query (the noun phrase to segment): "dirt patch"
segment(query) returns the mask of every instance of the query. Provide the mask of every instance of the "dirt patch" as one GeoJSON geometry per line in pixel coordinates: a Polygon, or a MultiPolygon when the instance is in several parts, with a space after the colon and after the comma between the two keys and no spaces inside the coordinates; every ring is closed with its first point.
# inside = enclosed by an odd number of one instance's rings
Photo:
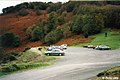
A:
{"type": "Polygon", "coordinates": [[[83,43],[88,42],[92,40],[92,38],[85,38],[79,35],[73,35],[73,36],[67,39],[62,40],[55,44],[55,45],[68,44],[66,45],[70,46],[77,43],[83,43]]]}
{"type": "Polygon", "coordinates": [[[11,51],[15,51],[19,52],[24,51],[25,48],[30,47],[37,47],[42,45],[42,42],[38,41],[36,42],[29,42],[26,44],[24,44],[20,46],[17,48],[6,48],[5,51],[10,52],[11,51]]]}

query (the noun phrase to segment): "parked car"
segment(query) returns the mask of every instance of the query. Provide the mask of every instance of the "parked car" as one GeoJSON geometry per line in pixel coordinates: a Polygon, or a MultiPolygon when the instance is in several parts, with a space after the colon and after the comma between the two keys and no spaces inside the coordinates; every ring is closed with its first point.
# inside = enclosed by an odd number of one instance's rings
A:
{"type": "Polygon", "coordinates": [[[67,49],[67,44],[63,44],[59,47],[61,47],[61,49],[67,49]]]}
{"type": "Polygon", "coordinates": [[[95,49],[96,46],[92,45],[85,45],[82,47],[87,48],[91,48],[95,49]]]}
{"type": "Polygon", "coordinates": [[[45,55],[51,56],[49,55],[55,55],[64,56],[65,54],[63,50],[57,49],[53,49],[51,50],[47,50],[45,53],[45,55]]]}
{"type": "Polygon", "coordinates": [[[62,46],[51,46],[46,50],[50,50],[49,51],[54,49],[58,49],[62,50],[64,49],[60,47],[62,46]]]}
{"type": "Polygon", "coordinates": [[[93,49],[97,46],[90,45],[89,44],[87,48],[93,48],[93,49]]]}
{"type": "Polygon", "coordinates": [[[111,48],[109,46],[103,45],[99,45],[94,48],[97,50],[110,50],[111,48]]]}

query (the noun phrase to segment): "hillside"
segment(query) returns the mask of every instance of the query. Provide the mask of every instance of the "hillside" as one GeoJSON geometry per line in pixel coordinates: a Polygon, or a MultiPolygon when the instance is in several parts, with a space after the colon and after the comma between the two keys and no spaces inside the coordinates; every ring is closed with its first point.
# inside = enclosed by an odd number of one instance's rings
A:
{"type": "Polygon", "coordinates": [[[105,28],[115,28],[119,29],[120,27],[120,16],[119,18],[120,7],[118,3],[110,1],[112,2],[107,1],[101,2],[86,2],[82,1],[84,2],[68,2],[63,4],[59,2],[58,3],[54,3],[48,2],[50,3],[34,2],[27,2],[19,4],[15,6],[11,6],[3,9],[3,13],[4,14],[0,15],[0,34],[1,36],[8,32],[10,32],[20,37],[20,42],[19,47],[7,47],[6,50],[15,50],[22,51],[27,47],[31,47],[43,45],[49,45],[53,44],[58,45],[65,43],[66,43],[69,45],[80,43],[88,42],[92,40],[92,38],[88,38],[89,35],[93,35],[99,33],[105,28]]]}
{"type": "Polygon", "coordinates": [[[43,11],[43,15],[37,16],[36,16],[34,11],[33,10],[29,10],[29,12],[30,14],[26,16],[17,16],[17,14],[15,13],[11,13],[0,16],[0,25],[1,23],[0,27],[1,29],[0,34],[2,34],[6,32],[12,32],[16,34],[20,35],[21,39],[21,41],[24,41],[26,37],[24,30],[26,28],[30,27],[40,21],[44,19],[47,19],[47,15],[46,11],[43,11]]]}
{"type": "Polygon", "coordinates": [[[36,16],[34,11],[33,10],[29,10],[29,12],[30,14],[26,16],[17,16],[17,14],[15,13],[11,13],[0,16],[0,34],[2,34],[6,32],[11,32],[20,36],[21,40],[21,44],[20,48],[16,49],[19,50],[21,50],[22,47],[24,50],[24,47],[29,46],[33,47],[34,46],[38,46],[42,44],[42,43],[38,41],[36,42],[27,42],[29,43],[25,44],[26,37],[26,33],[24,32],[24,28],[25,29],[32,26],[33,25],[40,21],[44,19],[47,19],[48,15],[45,10],[44,12],[43,10],[43,15],[37,16],[36,16]]]}

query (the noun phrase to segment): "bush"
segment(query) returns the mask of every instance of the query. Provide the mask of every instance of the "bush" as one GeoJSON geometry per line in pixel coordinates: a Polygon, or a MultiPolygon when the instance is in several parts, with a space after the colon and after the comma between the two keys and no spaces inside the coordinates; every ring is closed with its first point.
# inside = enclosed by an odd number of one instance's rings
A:
{"type": "Polygon", "coordinates": [[[89,36],[87,32],[83,34],[85,38],[89,38],[87,37],[89,36]]]}
{"type": "Polygon", "coordinates": [[[104,72],[102,72],[98,74],[97,77],[100,77],[105,75],[104,72]]]}
{"type": "Polygon", "coordinates": [[[75,6],[75,3],[73,2],[69,2],[65,4],[65,10],[68,12],[72,12],[75,6]]]}
{"type": "Polygon", "coordinates": [[[20,37],[17,35],[14,36],[13,47],[18,47],[20,44],[20,37]]]}
{"type": "Polygon", "coordinates": [[[64,27],[63,29],[62,27],[63,34],[63,38],[67,38],[71,36],[72,36],[72,31],[71,33],[69,24],[65,24],[64,27]]]}
{"type": "Polygon", "coordinates": [[[71,30],[73,33],[80,34],[82,32],[83,22],[83,17],[82,16],[84,15],[78,15],[74,17],[72,22],[70,24],[71,30]]]}
{"type": "Polygon", "coordinates": [[[10,33],[6,33],[1,36],[1,46],[4,47],[18,47],[20,44],[20,37],[17,35],[13,35],[15,34],[8,32],[10,33]]]}
{"type": "Polygon", "coordinates": [[[83,18],[83,26],[82,31],[85,35],[87,32],[90,36],[92,34],[96,34],[100,32],[101,32],[102,28],[103,30],[104,25],[104,21],[102,15],[97,14],[99,15],[95,14],[92,14],[94,15],[84,15],[83,18]]]}
{"type": "Polygon", "coordinates": [[[40,10],[36,10],[36,15],[38,16],[42,14],[40,10]]]}
{"type": "Polygon", "coordinates": [[[13,61],[17,59],[15,55],[9,54],[10,55],[6,55],[3,59],[4,61],[3,62],[5,63],[11,61],[13,61]]]}
{"type": "Polygon", "coordinates": [[[25,16],[29,14],[29,12],[25,9],[23,9],[19,11],[18,15],[21,16],[25,16]]]}
{"type": "Polygon", "coordinates": [[[4,34],[1,36],[1,46],[4,47],[12,47],[14,40],[14,34],[9,32],[4,34]]]}
{"type": "Polygon", "coordinates": [[[63,16],[60,16],[58,19],[58,23],[61,25],[65,23],[65,20],[63,16]]]}
{"type": "Polygon", "coordinates": [[[2,67],[1,71],[4,72],[8,72],[6,73],[11,72],[12,72],[25,69],[28,69],[36,67],[40,67],[49,65],[49,63],[45,62],[46,63],[41,62],[43,63],[38,62],[40,63],[28,63],[14,64],[10,64],[2,66],[2,67]]]}
{"type": "Polygon", "coordinates": [[[61,4],[62,6],[61,2],[57,2],[59,3],[48,3],[49,5],[48,9],[47,7],[47,12],[50,13],[54,11],[55,13],[59,8],[60,10],[61,4]]]}
{"type": "Polygon", "coordinates": [[[33,26],[32,34],[32,38],[29,40],[34,41],[42,40],[44,36],[44,27],[43,23],[38,24],[33,26]]]}
{"type": "Polygon", "coordinates": [[[55,12],[54,12],[50,13],[50,14],[47,20],[46,25],[44,29],[44,30],[46,34],[55,29],[58,22],[58,20],[57,16],[55,12]]]}
{"type": "Polygon", "coordinates": [[[62,38],[63,34],[61,30],[55,30],[53,31],[52,31],[45,36],[45,42],[49,45],[50,45],[57,42],[58,41],[62,38]]]}
{"type": "Polygon", "coordinates": [[[19,70],[17,69],[17,65],[15,64],[11,64],[13,65],[9,65],[2,68],[2,72],[11,72],[19,70]]]}

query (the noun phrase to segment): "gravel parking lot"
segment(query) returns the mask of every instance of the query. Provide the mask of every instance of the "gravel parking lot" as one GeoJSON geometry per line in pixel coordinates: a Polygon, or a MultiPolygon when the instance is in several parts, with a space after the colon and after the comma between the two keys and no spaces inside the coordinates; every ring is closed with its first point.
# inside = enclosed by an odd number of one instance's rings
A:
{"type": "Polygon", "coordinates": [[[103,51],[91,49],[75,47],[70,47],[65,51],[66,55],[64,56],[60,56],[60,59],[53,61],[56,62],[57,62],[57,64],[40,69],[35,69],[23,72],[21,72],[5,76],[0,77],[0,80],[86,80],[90,77],[94,76],[100,72],[112,67],[120,65],[120,49],[114,50],[103,50],[103,51]]]}

